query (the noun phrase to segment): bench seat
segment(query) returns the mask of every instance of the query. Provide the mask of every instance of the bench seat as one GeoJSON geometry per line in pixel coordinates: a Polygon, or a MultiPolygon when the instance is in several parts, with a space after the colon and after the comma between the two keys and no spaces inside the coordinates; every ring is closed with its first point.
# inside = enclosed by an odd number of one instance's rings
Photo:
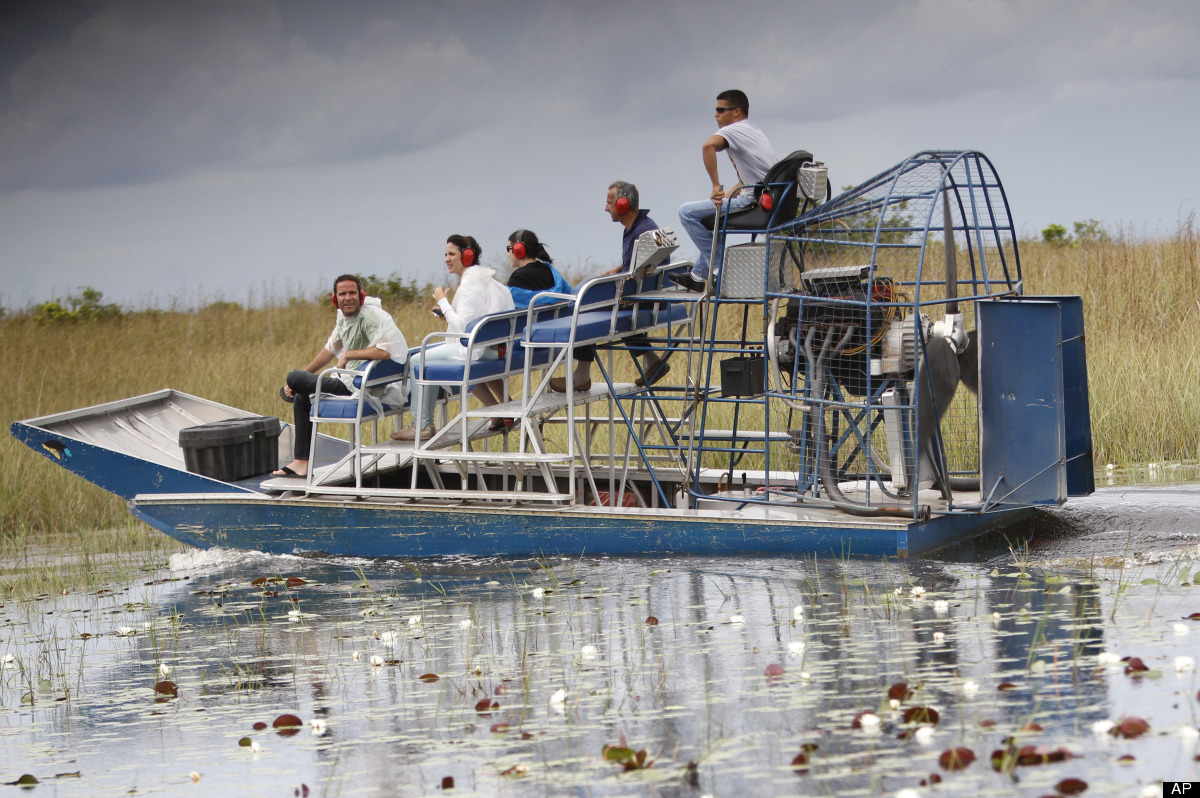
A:
{"type": "Polygon", "coordinates": [[[573,322],[575,326],[574,344],[578,345],[598,342],[631,332],[647,331],[659,326],[685,321],[689,316],[689,309],[684,303],[671,303],[664,308],[645,307],[635,311],[631,309],[611,310],[582,311],[575,318],[563,317],[539,323],[526,331],[526,340],[531,344],[566,344],[571,342],[571,332],[573,322]]]}

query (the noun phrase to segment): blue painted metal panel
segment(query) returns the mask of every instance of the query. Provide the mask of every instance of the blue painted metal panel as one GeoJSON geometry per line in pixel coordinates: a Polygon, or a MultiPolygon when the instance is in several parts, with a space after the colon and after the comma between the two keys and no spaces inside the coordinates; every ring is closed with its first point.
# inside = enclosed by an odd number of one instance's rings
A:
{"type": "Polygon", "coordinates": [[[57,465],[108,491],[128,500],[137,494],[154,493],[246,493],[248,489],[128,455],[15,421],[9,428],[13,436],[57,465]]]}
{"type": "Polygon", "coordinates": [[[985,500],[1004,506],[1064,503],[1067,495],[1065,459],[1065,420],[1063,376],[1061,307],[1057,301],[1022,298],[977,302],[980,365],[981,487],[985,500]]]}
{"type": "Polygon", "coordinates": [[[1091,430],[1083,304],[1080,296],[1051,297],[1035,297],[1042,300],[1052,299],[1059,303],[1061,309],[1063,378],[1065,407],[1067,488],[1068,496],[1086,496],[1095,491],[1093,451],[1091,430]]]}
{"type": "Polygon", "coordinates": [[[365,557],[422,557],[448,555],[613,554],[641,554],[657,552],[802,554],[888,556],[923,553],[998,526],[1018,522],[1033,512],[1028,508],[983,515],[940,516],[922,523],[856,521],[848,518],[844,524],[791,523],[735,518],[716,519],[669,512],[623,514],[522,508],[417,507],[409,505],[366,505],[281,499],[162,498],[144,497],[131,503],[131,511],[139,518],[182,542],[201,547],[218,546],[285,554],[306,551],[365,557]]]}

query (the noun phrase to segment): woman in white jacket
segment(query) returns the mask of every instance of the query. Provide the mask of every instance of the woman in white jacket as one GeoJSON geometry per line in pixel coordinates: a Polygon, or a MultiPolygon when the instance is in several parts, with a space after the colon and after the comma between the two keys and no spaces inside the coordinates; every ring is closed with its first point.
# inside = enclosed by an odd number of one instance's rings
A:
{"type": "MultiPolygon", "coordinates": [[[[444,286],[435,288],[434,297],[440,314],[446,319],[448,333],[463,333],[470,323],[481,316],[516,309],[512,297],[506,285],[494,279],[495,269],[478,264],[482,252],[474,237],[454,234],[448,237],[445,249],[445,261],[448,272],[460,279],[452,303],[444,286]]],[[[422,439],[434,434],[433,411],[439,391],[429,385],[422,391],[416,383],[416,376],[423,363],[416,356],[410,366],[409,393],[415,413],[415,424],[390,435],[394,440],[414,440],[419,430],[422,439]]],[[[466,346],[450,341],[426,350],[425,362],[449,360],[466,361],[466,346]]],[[[499,357],[494,347],[473,351],[473,360],[493,360],[499,357]]],[[[481,390],[474,390],[475,394],[486,407],[498,401],[483,385],[481,390]]]]}

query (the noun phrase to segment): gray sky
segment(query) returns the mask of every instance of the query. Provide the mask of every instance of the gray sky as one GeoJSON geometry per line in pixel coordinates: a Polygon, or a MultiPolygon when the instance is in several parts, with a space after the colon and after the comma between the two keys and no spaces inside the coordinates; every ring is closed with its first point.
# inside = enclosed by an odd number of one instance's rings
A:
{"type": "Polygon", "coordinates": [[[1200,120],[1200,3],[1190,0],[1155,2],[986,2],[911,0],[892,2],[485,2],[417,2],[285,0],[51,0],[5,5],[0,15],[0,305],[19,308],[90,285],[130,307],[225,300],[248,301],[312,292],[344,271],[441,281],[443,241],[455,231],[479,237],[486,262],[498,262],[506,235],[521,226],[537,231],[559,263],[594,272],[619,260],[620,230],[603,211],[605,189],[614,178],[633,181],[658,224],[674,227],[678,205],[709,193],[699,145],[714,129],[715,94],[740,87],[751,97],[751,114],[781,155],[802,147],[828,163],[835,188],[860,182],[922,149],[976,148],[990,157],[1004,182],[1020,234],[1036,237],[1046,225],[1094,218],[1140,235],[1170,234],[1197,208],[1200,161],[1195,142],[1200,120]]]}

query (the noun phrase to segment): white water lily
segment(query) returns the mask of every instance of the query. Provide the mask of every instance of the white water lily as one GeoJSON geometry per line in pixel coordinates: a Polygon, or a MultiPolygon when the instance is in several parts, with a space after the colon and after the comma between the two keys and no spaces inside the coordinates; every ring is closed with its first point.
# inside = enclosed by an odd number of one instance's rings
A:
{"type": "Polygon", "coordinates": [[[469,619],[462,619],[459,624],[459,628],[465,630],[469,629],[473,626],[473,622],[469,619]]]}
{"type": "Polygon", "coordinates": [[[1098,662],[1101,667],[1111,667],[1119,665],[1122,659],[1117,654],[1107,651],[1102,651],[1098,656],[1098,662]]]}
{"type": "Polygon", "coordinates": [[[878,731],[881,725],[881,720],[878,715],[872,712],[864,712],[859,718],[859,722],[862,729],[867,732],[878,731]]]}
{"type": "Polygon", "coordinates": [[[354,650],[351,655],[354,662],[359,662],[361,658],[361,654],[358,650],[354,650]]]}
{"type": "Polygon", "coordinates": [[[730,616],[729,623],[735,625],[739,625],[744,623],[744,616],[740,614],[735,614],[730,616]]]}
{"type": "Polygon", "coordinates": [[[5,655],[0,663],[3,667],[8,668],[15,667],[15,663],[16,659],[14,655],[10,653],[5,655]]]}
{"type": "Polygon", "coordinates": [[[903,589],[898,587],[893,590],[895,596],[899,597],[903,595],[903,589]]]}
{"type": "Polygon", "coordinates": [[[196,771],[192,771],[189,773],[189,777],[193,783],[198,783],[201,779],[203,775],[196,771]]]}
{"type": "Polygon", "coordinates": [[[116,634],[120,636],[131,636],[136,634],[136,630],[132,627],[128,626],[121,626],[116,629],[116,634]]]}
{"type": "Polygon", "coordinates": [[[591,660],[596,658],[598,650],[595,645],[584,645],[580,651],[581,657],[585,660],[591,660]]]}
{"type": "Polygon", "coordinates": [[[540,599],[544,597],[545,592],[544,588],[540,587],[535,587],[531,592],[532,597],[540,599]]]}
{"type": "Polygon", "coordinates": [[[911,595],[915,598],[920,598],[924,595],[926,591],[924,587],[918,585],[911,588],[911,595]]]}
{"type": "Polygon", "coordinates": [[[407,622],[410,627],[416,627],[421,625],[422,621],[422,616],[418,614],[409,617],[407,622]]]}
{"type": "Polygon", "coordinates": [[[791,641],[788,645],[788,651],[790,658],[797,659],[803,656],[805,651],[806,645],[803,641],[791,641]]]}
{"type": "Polygon", "coordinates": [[[290,609],[287,614],[289,621],[296,622],[302,619],[302,612],[298,609],[290,609]]]}
{"type": "Polygon", "coordinates": [[[973,680],[963,682],[962,689],[964,695],[973,696],[979,692],[980,686],[978,682],[973,680]]]}
{"type": "Polygon", "coordinates": [[[560,714],[565,713],[565,705],[567,694],[566,690],[560,688],[553,693],[549,700],[549,704],[552,710],[560,714]]]}
{"type": "Polygon", "coordinates": [[[372,655],[370,658],[370,665],[377,667],[381,667],[384,661],[382,657],[378,655],[372,655]]]}
{"type": "Polygon", "coordinates": [[[385,631],[378,634],[378,638],[381,644],[385,646],[393,646],[397,640],[397,634],[393,631],[385,631]]]}
{"type": "Polygon", "coordinates": [[[1178,636],[1184,636],[1189,634],[1189,628],[1185,624],[1179,623],[1174,623],[1173,628],[1174,634],[1178,636]]]}
{"type": "Polygon", "coordinates": [[[949,607],[948,601],[940,599],[935,601],[933,607],[935,612],[939,614],[947,614],[949,607]]]}
{"type": "Polygon", "coordinates": [[[812,678],[811,673],[806,671],[803,671],[798,674],[799,679],[804,682],[811,682],[812,678]]]}
{"type": "Polygon", "coordinates": [[[311,731],[314,736],[323,736],[327,730],[326,720],[318,718],[314,718],[310,720],[311,731]]]}
{"type": "Polygon", "coordinates": [[[1108,735],[1115,726],[1114,722],[1110,720],[1102,720],[1091,723],[1091,729],[1092,733],[1098,736],[1108,735]]]}
{"type": "Polygon", "coordinates": [[[1195,666],[1195,661],[1193,657],[1185,655],[1174,657],[1174,666],[1176,671],[1180,673],[1188,672],[1194,670],[1195,666]]]}
{"type": "Polygon", "coordinates": [[[932,744],[936,729],[932,726],[922,726],[916,730],[913,736],[917,743],[924,746],[932,744]]]}
{"type": "Polygon", "coordinates": [[[935,631],[932,635],[933,643],[944,643],[945,639],[945,633],[941,631],[935,631]]]}
{"type": "Polygon", "coordinates": [[[163,677],[168,676],[171,672],[171,667],[165,663],[161,663],[159,667],[159,671],[163,677]]]}
{"type": "Polygon", "coordinates": [[[251,741],[249,748],[252,754],[259,754],[262,750],[262,746],[256,741],[251,741]]]}
{"type": "Polygon", "coordinates": [[[797,605],[793,607],[792,616],[793,620],[798,622],[803,621],[805,616],[805,611],[802,605],[797,605]]]}

